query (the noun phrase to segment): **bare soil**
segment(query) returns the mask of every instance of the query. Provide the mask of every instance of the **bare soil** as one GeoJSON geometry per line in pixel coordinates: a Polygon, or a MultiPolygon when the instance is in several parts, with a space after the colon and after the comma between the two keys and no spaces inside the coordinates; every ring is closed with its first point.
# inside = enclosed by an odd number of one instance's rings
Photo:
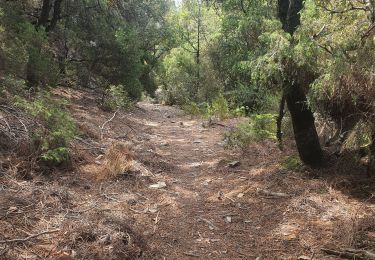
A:
{"type": "Polygon", "coordinates": [[[201,119],[192,119],[177,108],[141,102],[130,112],[120,112],[101,130],[102,125],[114,115],[110,112],[104,112],[97,108],[94,96],[87,92],[60,89],[56,93],[72,102],[69,108],[81,131],[81,136],[72,143],[73,156],[71,168],[65,171],[58,169],[48,175],[32,174],[32,180],[24,180],[11,173],[12,165],[6,158],[2,158],[4,172],[0,176],[0,259],[278,259],[339,259],[321,252],[322,248],[342,249],[353,248],[375,252],[375,180],[365,178],[364,167],[354,166],[352,155],[339,159],[329,159],[327,167],[322,170],[303,169],[296,171],[286,170],[280,165],[284,159],[296,153],[291,142],[282,153],[275,142],[267,141],[252,144],[245,152],[224,149],[223,134],[244,119],[230,119],[209,127],[203,127],[201,119]],[[130,153],[124,157],[119,156],[116,160],[132,160],[132,166],[127,172],[111,176],[102,176],[103,165],[109,161],[107,150],[120,143],[127,148],[118,153],[130,153]],[[8,240],[29,238],[23,241],[13,242],[8,240]],[[165,187],[151,188],[158,183],[165,187]],[[229,166],[238,161],[239,165],[229,166]],[[45,231],[53,233],[39,234],[45,231]]]}

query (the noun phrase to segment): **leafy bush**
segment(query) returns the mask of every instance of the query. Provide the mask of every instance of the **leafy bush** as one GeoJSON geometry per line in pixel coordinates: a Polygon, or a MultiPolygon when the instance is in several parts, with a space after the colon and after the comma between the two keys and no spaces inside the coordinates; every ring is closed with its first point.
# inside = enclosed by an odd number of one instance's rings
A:
{"type": "Polygon", "coordinates": [[[248,107],[244,106],[239,106],[241,107],[237,107],[231,111],[231,114],[235,117],[243,117],[247,115],[248,107]]]}
{"type": "Polygon", "coordinates": [[[213,116],[218,118],[221,120],[228,118],[230,114],[229,108],[227,100],[222,96],[224,95],[221,95],[219,96],[213,100],[212,104],[208,107],[208,112],[209,116],[213,116]]]}
{"type": "Polygon", "coordinates": [[[28,59],[28,54],[24,47],[23,43],[18,39],[6,39],[8,38],[2,39],[0,37],[0,41],[3,43],[0,46],[0,70],[4,71],[8,74],[21,77],[25,77],[26,70],[26,66],[28,59]]]}
{"type": "Polygon", "coordinates": [[[26,83],[24,80],[16,78],[10,75],[8,75],[1,78],[0,79],[0,98],[1,96],[5,97],[9,97],[8,93],[9,94],[15,95],[16,94],[20,95],[22,93],[26,90],[26,83]]]}
{"type": "Polygon", "coordinates": [[[248,123],[241,123],[234,128],[236,129],[231,130],[231,131],[224,134],[224,138],[225,144],[227,148],[235,148],[246,149],[254,140],[253,130],[251,125],[248,123]]]}
{"type": "Polygon", "coordinates": [[[343,148],[349,150],[358,150],[362,148],[364,148],[368,150],[370,146],[372,141],[371,138],[371,126],[365,122],[363,121],[359,121],[354,128],[348,136],[343,145],[343,148]]]}
{"type": "Polygon", "coordinates": [[[19,35],[24,47],[23,47],[27,54],[26,75],[28,83],[32,86],[55,86],[59,78],[59,70],[57,62],[55,61],[53,53],[50,49],[46,32],[42,30],[35,30],[35,26],[28,22],[25,22],[18,25],[19,35]]]}
{"type": "Polygon", "coordinates": [[[206,114],[207,113],[207,109],[206,106],[201,106],[194,102],[191,102],[187,104],[182,106],[182,109],[188,114],[194,116],[201,116],[206,114]]]}
{"type": "Polygon", "coordinates": [[[194,116],[201,116],[205,118],[210,118],[214,117],[221,120],[225,119],[229,117],[231,113],[230,112],[227,100],[221,95],[219,96],[213,100],[211,104],[209,104],[205,102],[198,104],[194,102],[189,102],[189,103],[182,106],[182,109],[188,114],[194,116]]]}
{"type": "Polygon", "coordinates": [[[288,156],[281,164],[282,168],[286,170],[290,170],[295,171],[299,170],[303,167],[303,163],[302,162],[299,158],[300,157],[294,156],[288,156]]]}
{"type": "Polygon", "coordinates": [[[113,111],[119,109],[123,109],[125,110],[129,108],[132,104],[132,102],[128,95],[128,94],[123,85],[111,85],[107,90],[102,101],[101,107],[105,110],[113,111]]]}
{"type": "Polygon", "coordinates": [[[74,122],[65,110],[64,103],[58,102],[50,97],[48,94],[43,93],[31,101],[26,100],[19,97],[15,98],[15,104],[30,114],[38,123],[32,131],[33,142],[37,151],[38,151],[42,160],[48,163],[57,164],[61,163],[69,159],[69,142],[76,134],[74,122]]]}
{"type": "Polygon", "coordinates": [[[250,143],[257,141],[267,139],[276,140],[276,116],[272,114],[260,114],[251,116],[249,123],[242,123],[236,126],[236,128],[229,132],[225,133],[224,139],[228,148],[237,148],[246,149],[250,143]]]}
{"type": "Polygon", "coordinates": [[[236,86],[236,90],[231,92],[232,100],[233,98],[233,103],[237,105],[238,106],[245,107],[246,109],[246,113],[250,113],[253,112],[258,111],[262,108],[264,101],[265,98],[264,93],[260,93],[259,89],[252,85],[245,85],[240,83],[236,86]]]}
{"type": "Polygon", "coordinates": [[[187,104],[190,100],[194,100],[194,96],[197,94],[197,89],[195,89],[196,83],[196,74],[197,76],[196,66],[193,55],[187,51],[182,48],[175,48],[164,58],[162,66],[162,74],[161,79],[163,87],[159,89],[159,98],[161,102],[169,105],[175,105],[173,104],[182,105],[187,104]]]}
{"type": "Polygon", "coordinates": [[[255,136],[259,139],[275,139],[276,127],[276,115],[272,114],[257,114],[259,115],[254,115],[251,117],[253,129],[254,129],[255,136]]]}

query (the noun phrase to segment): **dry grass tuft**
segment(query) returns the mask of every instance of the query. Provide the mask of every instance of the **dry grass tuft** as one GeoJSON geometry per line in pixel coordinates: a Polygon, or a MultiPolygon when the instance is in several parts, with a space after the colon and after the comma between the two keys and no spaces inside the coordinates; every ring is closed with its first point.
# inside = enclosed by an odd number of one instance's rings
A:
{"type": "Polygon", "coordinates": [[[104,157],[104,162],[101,168],[100,166],[96,175],[98,180],[102,180],[114,178],[120,175],[122,175],[130,171],[134,164],[134,156],[130,149],[128,144],[120,142],[116,142],[109,147],[104,157]]]}

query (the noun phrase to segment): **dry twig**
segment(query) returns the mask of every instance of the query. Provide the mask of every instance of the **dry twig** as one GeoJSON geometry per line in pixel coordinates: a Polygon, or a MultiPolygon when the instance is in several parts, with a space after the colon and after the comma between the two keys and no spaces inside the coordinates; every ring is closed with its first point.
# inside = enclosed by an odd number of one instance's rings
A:
{"type": "Polygon", "coordinates": [[[184,252],[184,255],[192,257],[200,257],[200,255],[198,255],[192,252],[184,252]]]}
{"type": "Polygon", "coordinates": [[[327,254],[336,256],[347,259],[353,259],[364,260],[368,259],[373,260],[375,259],[375,254],[371,252],[364,250],[348,249],[340,250],[336,250],[324,248],[321,248],[321,250],[327,254]]]}
{"type": "Polygon", "coordinates": [[[268,198],[287,198],[291,196],[285,193],[272,192],[267,190],[257,190],[257,192],[258,194],[266,196],[268,198]]]}
{"type": "Polygon", "coordinates": [[[27,242],[27,241],[40,236],[47,234],[55,233],[60,231],[60,229],[56,229],[54,230],[44,231],[37,234],[34,234],[29,236],[25,238],[19,238],[7,240],[0,240],[0,244],[16,243],[23,242],[27,242]]]}
{"type": "Polygon", "coordinates": [[[103,124],[101,127],[99,127],[101,131],[101,139],[103,139],[103,131],[106,125],[112,121],[116,116],[119,111],[120,110],[116,110],[111,118],[105,122],[103,124]]]}

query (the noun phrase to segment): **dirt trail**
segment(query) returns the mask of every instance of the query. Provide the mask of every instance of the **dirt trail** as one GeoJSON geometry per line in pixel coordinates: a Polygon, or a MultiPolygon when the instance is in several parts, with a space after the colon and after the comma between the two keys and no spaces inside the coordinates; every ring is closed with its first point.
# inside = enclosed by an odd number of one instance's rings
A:
{"type": "Polygon", "coordinates": [[[160,205],[159,219],[155,233],[148,238],[170,259],[186,258],[190,256],[220,258],[239,256],[242,254],[252,256],[246,252],[246,245],[240,246],[244,242],[248,244],[250,236],[247,235],[251,227],[250,222],[255,223],[247,215],[245,219],[241,216],[246,210],[242,204],[236,201],[236,194],[230,194],[234,187],[239,193],[247,178],[239,168],[232,172],[226,167],[233,156],[223,149],[222,141],[223,137],[223,128],[219,126],[209,129],[203,128],[201,121],[179,116],[180,111],[168,107],[145,104],[139,104],[149,116],[144,124],[150,126],[150,145],[155,148],[149,151],[155,153],[170,167],[160,172],[155,179],[155,182],[163,181],[168,185],[164,190],[151,192],[146,191],[151,199],[151,204],[160,205]]]}
{"type": "MultiPolygon", "coordinates": [[[[0,249],[7,259],[45,259],[258,259],[336,259],[322,253],[321,247],[375,249],[375,208],[371,193],[375,193],[374,180],[343,176],[327,178],[327,172],[320,172],[304,169],[296,171],[283,169],[281,162],[295,151],[291,147],[281,153],[274,142],[268,141],[251,144],[246,154],[224,149],[223,134],[241,119],[230,119],[216,125],[204,128],[200,119],[192,119],[177,108],[140,102],[131,112],[120,113],[101,130],[102,125],[114,114],[102,111],[96,106],[95,99],[91,94],[77,91],[60,90],[57,94],[72,101],[69,108],[82,134],[73,144],[75,163],[79,171],[57,172],[49,176],[38,175],[26,182],[8,175],[1,176],[0,239],[20,238],[47,230],[59,230],[24,243],[11,245],[0,249]],[[138,170],[100,181],[95,178],[95,174],[99,174],[111,145],[125,142],[132,149],[138,170]],[[167,186],[156,189],[151,186],[159,183],[167,186]],[[229,167],[230,162],[239,161],[239,165],[229,167]]],[[[339,171],[337,167],[328,171],[339,171]]]]}
{"type": "MultiPolygon", "coordinates": [[[[190,120],[186,117],[176,116],[180,113],[167,107],[144,104],[139,105],[149,114],[148,125],[151,125],[152,136],[150,140],[155,149],[156,153],[172,166],[170,170],[161,172],[157,179],[166,182],[168,186],[164,191],[156,191],[151,195],[154,204],[165,204],[161,207],[159,216],[160,220],[155,234],[149,238],[170,259],[176,259],[194,257],[230,259],[239,258],[255,258],[265,253],[261,251],[261,244],[268,239],[268,234],[274,226],[267,219],[274,217],[280,217],[278,213],[265,209],[261,214],[258,202],[248,204],[237,197],[241,192],[246,197],[245,191],[252,192],[253,183],[250,184],[248,166],[250,162],[242,162],[243,165],[232,170],[228,168],[228,163],[232,160],[238,160],[237,155],[224,150],[222,143],[224,129],[220,126],[208,129],[203,128],[201,120],[190,120]]],[[[250,168],[255,174],[261,172],[265,162],[261,156],[252,160],[255,165],[250,168]]]]}
{"type": "MultiPolygon", "coordinates": [[[[166,188],[154,191],[145,186],[137,191],[147,198],[147,205],[157,209],[157,213],[144,217],[137,213],[135,218],[143,229],[143,234],[151,246],[158,249],[162,256],[168,259],[187,259],[191,258],[212,259],[254,259],[258,257],[265,259],[296,259],[300,256],[317,256],[321,260],[320,248],[332,240],[332,236],[342,237],[334,227],[346,221],[357,208],[336,191],[330,191],[324,181],[309,179],[302,174],[281,170],[280,162],[288,153],[283,155],[272,141],[252,145],[248,154],[242,156],[238,153],[228,151],[223,148],[223,133],[228,130],[221,126],[203,128],[201,120],[192,120],[177,109],[159,105],[140,103],[139,106],[144,114],[141,122],[134,118],[147,134],[144,138],[149,148],[145,154],[143,145],[139,151],[141,161],[146,165],[152,166],[156,176],[152,179],[152,183],[163,182],[167,184],[166,188]],[[286,198],[263,196],[260,191],[269,191],[289,194],[286,198]],[[238,161],[242,164],[237,167],[228,167],[230,161],[238,161]]],[[[224,125],[234,126],[237,120],[227,120],[224,125]]],[[[145,210],[143,205],[135,208],[140,211],[145,210]]]]}

